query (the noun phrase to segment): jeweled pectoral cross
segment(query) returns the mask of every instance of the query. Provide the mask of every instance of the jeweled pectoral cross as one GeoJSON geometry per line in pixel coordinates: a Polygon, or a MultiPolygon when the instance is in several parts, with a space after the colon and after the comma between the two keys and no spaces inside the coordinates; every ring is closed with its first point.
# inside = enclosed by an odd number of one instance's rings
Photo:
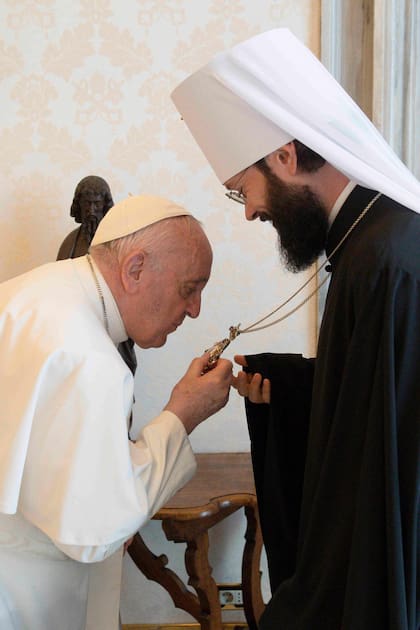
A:
{"type": "Polygon", "coordinates": [[[223,352],[230,343],[238,336],[240,332],[239,330],[240,324],[236,326],[231,326],[229,329],[229,337],[215,343],[210,348],[205,350],[205,352],[209,352],[209,358],[208,362],[203,371],[205,373],[212,369],[216,366],[218,360],[223,352]]]}

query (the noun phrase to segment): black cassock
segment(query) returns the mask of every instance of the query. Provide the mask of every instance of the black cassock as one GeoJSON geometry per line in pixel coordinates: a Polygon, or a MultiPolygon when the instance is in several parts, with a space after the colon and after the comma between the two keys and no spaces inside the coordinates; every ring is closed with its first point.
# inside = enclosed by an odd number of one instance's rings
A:
{"type": "MultiPolygon", "coordinates": [[[[258,371],[272,380],[272,399],[270,405],[246,404],[256,486],[273,596],[260,620],[260,630],[417,630],[420,626],[419,599],[419,547],[420,339],[420,216],[383,196],[372,207],[332,259],[331,280],[322,323],[316,361],[296,355],[265,354],[246,357],[251,371],[258,371]]],[[[329,231],[327,250],[328,255],[376,193],[357,186],[348,198],[329,231]]]]}

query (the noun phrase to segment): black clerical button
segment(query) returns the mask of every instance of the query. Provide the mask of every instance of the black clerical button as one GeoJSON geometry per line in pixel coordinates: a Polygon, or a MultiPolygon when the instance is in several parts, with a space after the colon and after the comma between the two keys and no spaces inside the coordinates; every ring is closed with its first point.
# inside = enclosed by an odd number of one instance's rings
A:
{"type": "Polygon", "coordinates": [[[333,265],[329,264],[325,266],[325,271],[328,272],[332,272],[332,266],[333,265]]]}

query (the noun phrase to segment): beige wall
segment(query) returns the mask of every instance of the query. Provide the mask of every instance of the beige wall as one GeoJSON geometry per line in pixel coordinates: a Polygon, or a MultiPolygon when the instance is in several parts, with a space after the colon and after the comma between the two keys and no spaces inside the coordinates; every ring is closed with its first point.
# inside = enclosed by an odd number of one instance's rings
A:
{"type": "MultiPolygon", "coordinates": [[[[305,279],[284,273],[280,268],[273,231],[268,225],[246,223],[240,208],[224,197],[223,190],[184,127],[168,96],[177,83],[214,53],[263,30],[287,25],[319,55],[320,2],[305,0],[47,0],[2,0],[0,7],[0,74],[1,78],[0,163],[1,172],[0,235],[1,242],[0,281],[53,259],[63,238],[75,225],[68,215],[74,189],[79,180],[90,173],[102,176],[109,182],[115,202],[130,193],[150,192],[170,197],[192,209],[204,223],[215,251],[213,276],[204,295],[202,315],[198,321],[188,321],[163,349],[146,351],[139,355],[140,366],[136,387],[136,424],[138,428],[164,406],[171,388],[193,356],[226,334],[230,324],[247,324],[270,310],[305,279]]],[[[311,304],[283,324],[269,331],[239,338],[231,352],[287,351],[313,355],[315,346],[315,304],[311,304]]],[[[127,562],[123,599],[123,618],[126,623],[190,619],[186,614],[173,611],[172,605],[157,586],[145,582],[127,562]]],[[[195,432],[191,440],[196,451],[249,450],[241,402],[233,394],[227,408],[195,432]]],[[[236,581],[239,577],[239,555],[243,537],[237,535],[238,519],[215,533],[213,567],[219,581],[236,581]]],[[[146,526],[145,536],[153,545],[163,545],[156,523],[146,526]]],[[[177,564],[182,563],[181,550],[177,550],[177,564]]]]}

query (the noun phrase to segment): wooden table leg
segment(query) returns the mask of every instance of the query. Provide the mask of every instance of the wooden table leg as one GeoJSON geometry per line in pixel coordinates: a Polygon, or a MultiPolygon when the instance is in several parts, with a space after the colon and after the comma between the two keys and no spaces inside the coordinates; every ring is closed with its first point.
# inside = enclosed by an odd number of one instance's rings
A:
{"type": "Polygon", "coordinates": [[[247,523],[247,527],[245,535],[245,543],[242,562],[242,586],[244,609],[245,616],[247,621],[249,630],[257,630],[259,620],[265,607],[261,592],[261,582],[260,561],[262,546],[262,537],[259,525],[258,508],[256,502],[244,507],[247,523]]]}
{"type": "Polygon", "coordinates": [[[200,624],[202,630],[222,630],[222,622],[221,609],[217,585],[212,576],[212,570],[208,558],[209,539],[207,530],[187,541],[187,548],[185,554],[185,564],[189,579],[188,583],[196,590],[200,604],[200,618],[196,617],[200,624]]]}
{"type": "Polygon", "coordinates": [[[144,542],[139,533],[136,534],[132,543],[128,549],[130,555],[136,565],[148,579],[155,581],[165,588],[171,597],[176,607],[184,610],[193,616],[200,624],[201,630],[222,630],[221,607],[219,601],[218,588],[212,576],[212,569],[208,560],[208,551],[209,543],[207,530],[186,541],[187,547],[185,553],[185,565],[189,578],[188,583],[197,591],[196,595],[190,591],[176,573],[167,567],[168,559],[164,554],[157,556],[153,554],[144,542]]]}
{"type": "Polygon", "coordinates": [[[176,607],[184,610],[198,620],[201,614],[200,603],[197,596],[187,589],[183,582],[176,573],[167,567],[168,559],[164,554],[157,556],[153,554],[144,542],[139,533],[137,533],[128,549],[129,554],[136,565],[147,578],[160,584],[170,595],[176,607]]]}

